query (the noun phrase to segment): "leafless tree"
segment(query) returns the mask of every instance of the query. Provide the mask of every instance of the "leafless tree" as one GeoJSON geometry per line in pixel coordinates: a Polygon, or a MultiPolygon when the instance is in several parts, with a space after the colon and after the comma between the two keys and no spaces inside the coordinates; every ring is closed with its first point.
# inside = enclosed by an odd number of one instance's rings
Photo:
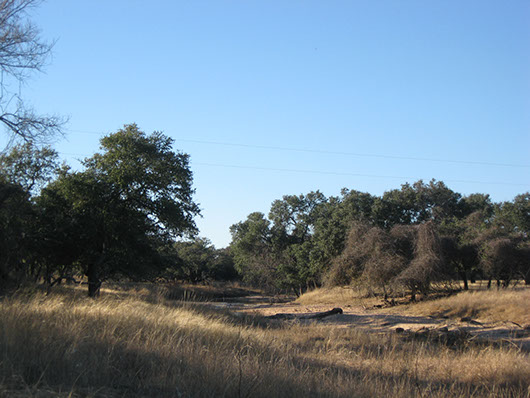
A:
{"type": "Polygon", "coordinates": [[[383,291],[385,298],[404,288],[411,292],[411,299],[415,300],[416,293],[425,293],[429,290],[431,282],[443,277],[441,245],[434,223],[430,221],[419,225],[397,226],[390,231],[358,222],[351,225],[343,253],[334,260],[325,282],[331,285],[343,285],[351,283],[355,280],[362,282],[365,287],[379,289],[383,291]]]}
{"type": "Polygon", "coordinates": [[[8,133],[10,143],[21,140],[28,142],[48,142],[53,138],[61,134],[65,119],[58,116],[39,115],[24,103],[20,95],[21,87],[34,72],[41,72],[49,57],[54,43],[49,43],[42,40],[39,29],[28,19],[28,11],[38,4],[41,0],[0,0],[0,122],[4,124],[8,133]]]}
{"type": "Polygon", "coordinates": [[[401,284],[408,288],[411,292],[411,300],[415,300],[416,293],[425,293],[429,290],[431,282],[444,277],[443,270],[443,260],[440,240],[433,221],[427,222],[413,227],[415,234],[413,242],[414,251],[410,261],[397,277],[396,282],[401,284]]]}
{"type": "Polygon", "coordinates": [[[377,228],[373,230],[369,225],[361,222],[354,222],[350,227],[343,252],[332,261],[331,267],[325,278],[325,284],[332,286],[349,284],[354,280],[360,277],[364,269],[365,264],[370,255],[373,244],[367,243],[366,237],[370,232],[377,233],[377,228]]]}

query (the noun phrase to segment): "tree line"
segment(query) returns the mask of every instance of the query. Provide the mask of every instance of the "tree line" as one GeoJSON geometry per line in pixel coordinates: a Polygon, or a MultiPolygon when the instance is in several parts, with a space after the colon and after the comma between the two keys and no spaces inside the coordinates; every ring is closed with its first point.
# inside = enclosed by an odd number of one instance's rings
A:
{"type": "Polygon", "coordinates": [[[530,283],[530,193],[519,194],[511,201],[494,203],[487,194],[460,195],[440,181],[407,183],[380,196],[344,188],[339,196],[326,197],[318,191],[300,195],[287,195],[272,203],[268,216],[256,211],[231,227],[232,241],[228,248],[218,250],[206,239],[198,237],[194,218],[200,215],[199,207],[194,201],[189,156],[173,149],[173,140],[158,131],[148,135],[133,123],[101,139],[100,151],[82,162],[83,170],[74,171],[59,162],[58,154],[50,147],[38,147],[31,143],[19,145],[0,157],[0,290],[31,281],[51,286],[82,275],[87,280],[89,296],[96,296],[103,281],[114,278],[199,282],[240,278],[246,283],[279,291],[291,290],[299,294],[309,288],[324,285],[345,285],[359,283],[387,296],[406,290],[412,294],[428,292],[433,282],[461,280],[466,290],[470,280],[485,278],[501,287],[520,280],[530,283]]]}
{"type": "Polygon", "coordinates": [[[82,170],[74,171],[59,162],[57,153],[49,147],[39,148],[30,143],[16,146],[8,153],[0,156],[0,288],[16,287],[27,281],[46,283],[49,287],[78,275],[87,277],[89,296],[96,296],[104,279],[123,277],[146,280],[161,278],[168,280],[180,279],[195,282],[209,278],[233,278],[233,265],[225,252],[216,250],[206,239],[192,239],[198,232],[193,218],[200,214],[199,207],[193,200],[192,173],[189,167],[189,156],[172,149],[172,139],[158,132],[148,135],[132,124],[101,139],[101,151],[84,160],[82,170]]]}
{"type": "Polygon", "coordinates": [[[251,213],[246,220],[231,226],[232,242],[230,247],[238,271],[246,282],[268,286],[274,289],[290,289],[299,294],[312,286],[360,283],[386,295],[406,289],[414,294],[428,291],[434,281],[461,280],[466,290],[470,279],[484,278],[506,287],[513,281],[522,280],[530,284],[530,193],[518,194],[512,201],[493,203],[489,195],[478,193],[464,196],[452,190],[442,182],[433,180],[427,183],[420,180],[386,192],[381,196],[345,189],[337,196],[326,197],[318,191],[300,195],[287,195],[273,202],[268,217],[259,212],[251,213]]]}

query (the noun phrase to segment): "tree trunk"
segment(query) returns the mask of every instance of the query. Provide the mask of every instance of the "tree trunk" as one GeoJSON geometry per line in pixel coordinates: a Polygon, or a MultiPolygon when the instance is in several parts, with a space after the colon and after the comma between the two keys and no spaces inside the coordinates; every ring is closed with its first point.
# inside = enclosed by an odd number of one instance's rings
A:
{"type": "Polygon", "coordinates": [[[412,302],[416,302],[416,287],[413,287],[411,292],[411,296],[410,301],[412,302]]]}
{"type": "Polygon", "coordinates": [[[468,282],[466,273],[465,271],[461,271],[460,274],[460,276],[464,284],[464,289],[465,291],[469,290],[468,282]]]}
{"type": "Polygon", "coordinates": [[[102,283],[97,274],[96,266],[94,265],[90,265],[87,272],[88,282],[88,296],[94,298],[98,297],[100,292],[101,283],[102,283]]]}

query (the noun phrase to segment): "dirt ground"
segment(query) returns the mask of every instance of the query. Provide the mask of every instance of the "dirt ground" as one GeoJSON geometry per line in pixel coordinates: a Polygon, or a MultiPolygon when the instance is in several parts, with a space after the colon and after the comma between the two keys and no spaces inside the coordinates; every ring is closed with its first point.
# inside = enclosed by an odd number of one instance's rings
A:
{"type": "Polygon", "coordinates": [[[405,310],[400,311],[399,307],[387,308],[366,308],[348,305],[341,307],[343,313],[329,316],[321,319],[303,319],[315,314],[331,310],[333,307],[329,305],[303,305],[291,302],[270,302],[264,297],[247,297],[243,302],[228,302],[216,304],[233,312],[270,317],[279,314],[286,314],[276,319],[270,319],[274,322],[285,322],[316,323],[332,327],[353,328],[374,333],[402,333],[407,334],[430,333],[463,333],[471,339],[499,342],[510,344],[530,352],[530,325],[519,325],[509,321],[492,323],[485,322],[480,319],[419,316],[408,315],[405,310]]]}

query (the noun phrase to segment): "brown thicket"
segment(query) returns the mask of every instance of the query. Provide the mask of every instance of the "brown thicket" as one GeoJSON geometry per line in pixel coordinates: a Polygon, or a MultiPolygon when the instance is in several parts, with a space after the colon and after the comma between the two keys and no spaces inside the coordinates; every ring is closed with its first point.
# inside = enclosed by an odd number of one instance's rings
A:
{"type": "Polygon", "coordinates": [[[442,276],[443,264],[440,240],[435,227],[432,222],[411,226],[397,226],[389,231],[357,222],[350,229],[343,253],[334,260],[327,278],[328,285],[345,285],[359,280],[373,289],[381,290],[385,295],[392,294],[404,287],[412,293],[411,299],[415,299],[415,294],[427,292],[432,282],[442,276]]]}
{"type": "Polygon", "coordinates": [[[365,263],[370,256],[372,250],[373,242],[368,242],[375,238],[367,239],[368,234],[376,235],[380,229],[361,222],[354,222],[350,227],[343,252],[333,260],[331,269],[326,276],[326,284],[334,286],[346,285],[350,283],[361,275],[363,271],[365,263]]]}
{"type": "Polygon", "coordinates": [[[396,279],[395,281],[411,290],[411,297],[414,301],[416,292],[424,293],[428,291],[432,281],[442,278],[443,262],[440,239],[433,223],[428,221],[427,223],[411,227],[416,231],[413,237],[414,249],[413,256],[410,261],[396,279]]]}

